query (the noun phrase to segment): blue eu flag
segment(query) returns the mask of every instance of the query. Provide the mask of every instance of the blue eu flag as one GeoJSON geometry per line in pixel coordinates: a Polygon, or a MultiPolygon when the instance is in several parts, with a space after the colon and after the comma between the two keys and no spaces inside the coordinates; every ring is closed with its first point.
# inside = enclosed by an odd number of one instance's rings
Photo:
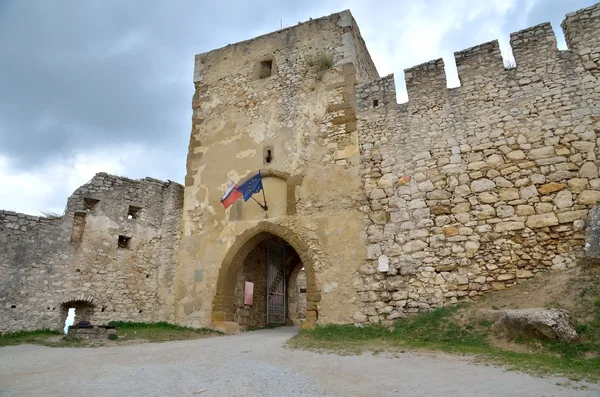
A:
{"type": "Polygon", "coordinates": [[[263,188],[262,181],[262,177],[259,171],[259,173],[253,176],[245,182],[236,189],[243,195],[244,201],[248,201],[254,193],[259,193],[263,188]]]}

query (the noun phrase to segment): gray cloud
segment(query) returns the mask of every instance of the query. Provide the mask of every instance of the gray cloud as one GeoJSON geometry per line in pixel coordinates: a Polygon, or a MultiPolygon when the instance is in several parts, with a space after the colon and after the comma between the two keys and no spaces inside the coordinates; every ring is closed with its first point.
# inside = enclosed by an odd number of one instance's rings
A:
{"type": "Polygon", "coordinates": [[[234,9],[224,3],[148,1],[77,1],[56,2],[38,1],[15,1],[6,3],[0,18],[0,50],[7,61],[0,64],[0,141],[0,153],[10,158],[18,168],[36,168],[50,159],[67,156],[79,150],[132,143],[149,146],[160,146],[163,150],[181,155],[185,153],[189,132],[191,110],[193,54],[251,37],[265,25],[275,30],[282,15],[288,19],[309,2],[303,1],[273,6],[267,2],[239,2],[234,9]]]}

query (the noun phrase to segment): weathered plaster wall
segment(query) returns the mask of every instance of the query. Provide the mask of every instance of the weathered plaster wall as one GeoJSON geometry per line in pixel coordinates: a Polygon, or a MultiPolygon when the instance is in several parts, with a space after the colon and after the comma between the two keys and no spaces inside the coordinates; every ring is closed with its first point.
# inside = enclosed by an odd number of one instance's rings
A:
{"type": "MultiPolygon", "coordinates": [[[[236,238],[263,220],[291,231],[289,238],[297,239],[310,250],[310,267],[316,278],[310,286],[312,303],[307,318],[327,322],[349,322],[355,310],[356,293],[352,284],[352,273],[358,269],[365,251],[363,223],[357,205],[362,189],[360,177],[354,88],[357,80],[379,77],[363,44],[354,41],[360,34],[349,12],[343,12],[196,56],[192,129],[188,158],[183,219],[184,232],[177,275],[176,299],[177,321],[194,326],[207,326],[216,321],[232,321],[234,287],[219,280],[220,270],[236,238]],[[279,171],[288,189],[287,213],[282,215],[258,209],[248,211],[255,219],[233,217],[232,209],[224,210],[218,201],[227,186],[226,175],[237,181],[260,170],[279,171]],[[274,73],[269,77],[257,80],[255,72],[257,65],[264,60],[272,60],[274,73]],[[313,61],[320,54],[327,54],[333,57],[333,66],[321,74],[313,61]],[[269,164],[262,158],[266,147],[273,149],[273,159],[269,164]],[[219,307],[212,319],[213,307],[219,307]]],[[[250,201],[243,204],[244,208],[258,205],[250,201]]],[[[268,206],[279,204],[271,201],[268,206]]]]}
{"type": "Polygon", "coordinates": [[[376,322],[426,310],[494,290],[501,290],[546,269],[560,269],[575,265],[583,250],[585,220],[590,208],[600,200],[599,156],[600,112],[600,86],[597,81],[600,56],[600,4],[568,15],[563,25],[569,45],[568,51],[558,51],[550,23],[511,34],[511,44],[516,60],[516,68],[505,70],[497,41],[455,53],[461,87],[447,90],[442,59],[436,60],[405,71],[409,100],[407,104],[396,105],[393,75],[357,87],[358,125],[362,160],[361,172],[368,199],[363,202],[367,225],[368,255],[355,280],[362,306],[353,319],[358,323],[376,322]],[[389,272],[378,272],[378,257],[386,255],[390,262],[389,272]]]}
{"type": "Polygon", "coordinates": [[[113,320],[154,321],[173,320],[173,294],[172,287],[180,229],[183,187],[173,182],[164,182],[153,179],[133,180],[100,173],[88,183],[77,189],[68,200],[65,214],[56,220],[4,211],[0,212],[0,331],[44,328],[63,329],[62,304],[71,301],[86,301],[93,305],[93,314],[89,320],[98,324],[113,320]],[[131,237],[129,248],[118,248],[118,235],[131,237]],[[129,205],[140,208],[136,219],[128,219],[129,205]]]}

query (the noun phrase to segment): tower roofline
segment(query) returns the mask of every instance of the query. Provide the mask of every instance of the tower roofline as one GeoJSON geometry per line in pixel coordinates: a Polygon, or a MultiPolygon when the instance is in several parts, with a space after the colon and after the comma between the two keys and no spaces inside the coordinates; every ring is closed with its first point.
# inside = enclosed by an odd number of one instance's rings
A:
{"type": "Polygon", "coordinates": [[[312,18],[306,21],[298,23],[298,24],[281,29],[273,31],[248,39],[228,44],[211,50],[196,54],[196,58],[207,54],[217,52],[230,47],[250,43],[256,40],[258,40],[271,37],[285,32],[292,31],[308,24],[316,23],[337,17],[343,20],[355,22],[353,15],[349,9],[346,9],[339,12],[333,13],[329,15],[318,18],[312,18]]]}

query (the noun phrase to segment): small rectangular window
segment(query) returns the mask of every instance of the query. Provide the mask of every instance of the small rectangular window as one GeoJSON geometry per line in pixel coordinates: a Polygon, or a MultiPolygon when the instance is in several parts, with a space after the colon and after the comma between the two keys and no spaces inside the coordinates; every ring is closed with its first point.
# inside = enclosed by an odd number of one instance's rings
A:
{"type": "Polygon", "coordinates": [[[136,206],[132,206],[130,205],[128,210],[128,214],[127,219],[138,219],[140,212],[143,209],[140,207],[136,206]]]}
{"type": "Polygon", "coordinates": [[[123,235],[119,235],[118,240],[118,248],[130,248],[131,238],[123,235]]]}
{"type": "Polygon", "coordinates": [[[374,108],[378,106],[379,105],[379,101],[380,100],[377,99],[373,100],[373,106],[374,108]]]}
{"type": "Polygon", "coordinates": [[[306,288],[300,288],[300,293],[306,293],[307,289],[306,291],[306,288]]]}

